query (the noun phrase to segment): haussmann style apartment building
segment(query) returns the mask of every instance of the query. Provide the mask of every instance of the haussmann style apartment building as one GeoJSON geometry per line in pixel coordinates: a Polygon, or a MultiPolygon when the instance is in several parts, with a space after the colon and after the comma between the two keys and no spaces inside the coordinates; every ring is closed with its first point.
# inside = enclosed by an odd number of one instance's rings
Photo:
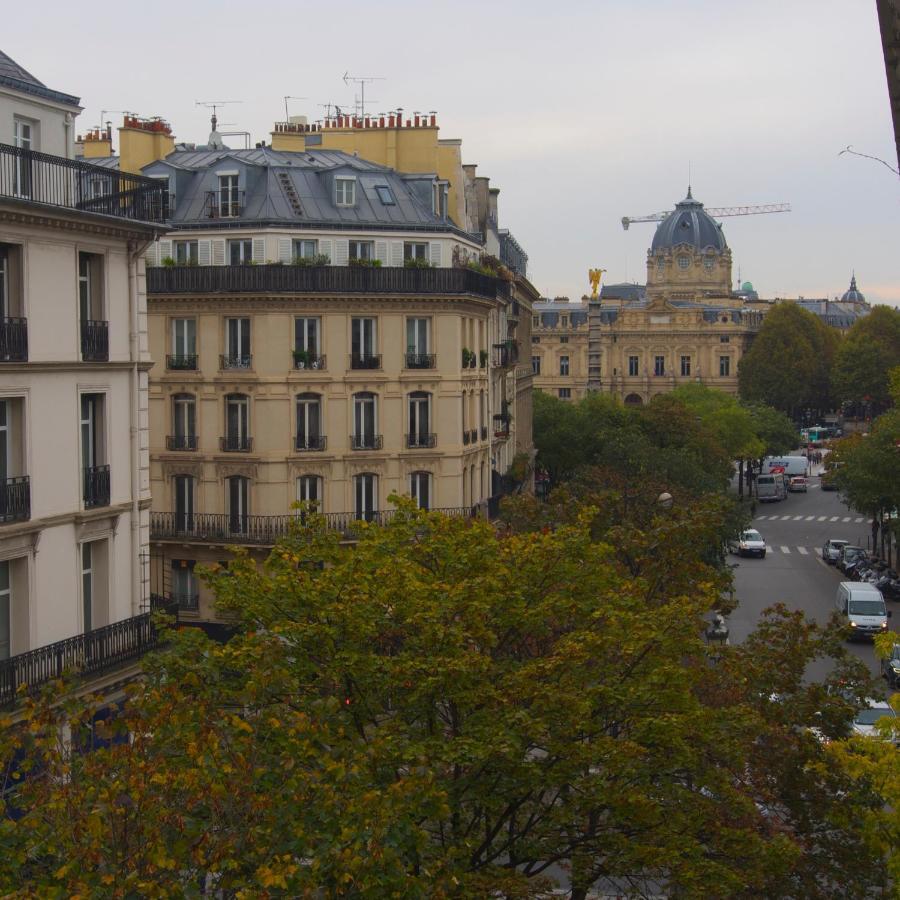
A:
{"type": "Polygon", "coordinates": [[[350,540],[358,520],[378,521],[392,513],[391,494],[410,495],[419,506],[460,515],[487,513],[508,484],[513,461],[530,472],[532,458],[530,337],[532,305],[539,295],[526,279],[527,257],[512,236],[497,225],[497,190],[460,161],[460,141],[440,141],[434,117],[404,120],[397,114],[382,120],[339,117],[315,126],[300,120],[276,124],[270,146],[229,150],[214,128],[205,146],[176,145],[165,122],[128,117],[119,132],[120,155],[112,157],[110,133],[85,135],[84,157],[121,171],[138,171],[165,187],[170,229],[146,254],[150,345],[150,441],[154,591],[178,600],[184,616],[214,617],[194,567],[226,560],[235,544],[269,547],[296,516],[295,502],[310,502],[350,540]],[[487,253],[503,262],[492,275],[477,262],[487,253]]]}
{"type": "Polygon", "coordinates": [[[74,160],[75,119],[80,111],[79,98],[49,88],[0,51],[0,706],[12,705],[20,685],[38,686],[70,669],[92,675],[92,690],[119,683],[155,637],[148,614],[150,497],[148,443],[148,377],[150,365],[144,282],[144,255],[156,236],[163,193],[158,182],[74,160]]]}

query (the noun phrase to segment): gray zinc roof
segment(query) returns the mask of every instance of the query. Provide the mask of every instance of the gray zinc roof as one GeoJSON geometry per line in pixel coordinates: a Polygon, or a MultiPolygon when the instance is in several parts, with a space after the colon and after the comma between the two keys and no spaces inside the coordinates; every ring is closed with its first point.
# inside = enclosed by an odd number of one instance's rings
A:
{"type": "Polygon", "coordinates": [[[703,210],[703,204],[694,200],[689,186],[687,197],[658,225],[651,244],[651,251],[671,248],[680,244],[689,244],[700,250],[710,247],[720,251],[725,250],[727,246],[721,225],[703,210]]]}
{"type": "Polygon", "coordinates": [[[75,106],[79,106],[80,98],[50,89],[21,66],[0,49],[0,84],[21,92],[30,94],[64,104],[75,106]]]}

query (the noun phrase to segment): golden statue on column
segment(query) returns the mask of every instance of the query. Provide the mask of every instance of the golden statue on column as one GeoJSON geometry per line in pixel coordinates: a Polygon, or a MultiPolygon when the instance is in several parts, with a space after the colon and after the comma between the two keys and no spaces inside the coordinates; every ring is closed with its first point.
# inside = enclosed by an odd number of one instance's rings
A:
{"type": "Polygon", "coordinates": [[[598,297],[598,293],[602,276],[607,270],[602,268],[595,268],[593,269],[589,269],[589,280],[592,290],[591,299],[595,299],[598,297]]]}

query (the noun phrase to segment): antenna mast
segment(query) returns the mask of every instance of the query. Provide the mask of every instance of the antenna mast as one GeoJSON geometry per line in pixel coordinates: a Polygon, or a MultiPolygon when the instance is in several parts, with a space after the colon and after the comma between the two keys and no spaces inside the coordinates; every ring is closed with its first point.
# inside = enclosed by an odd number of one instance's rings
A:
{"type": "Polygon", "coordinates": [[[289,122],[290,118],[288,107],[288,100],[305,100],[309,98],[305,97],[285,95],[283,99],[284,99],[285,109],[285,122],[289,122]]]}
{"type": "Polygon", "coordinates": [[[217,123],[218,121],[216,113],[217,108],[227,105],[241,103],[244,101],[234,100],[227,100],[225,101],[217,100],[215,101],[195,101],[195,105],[212,109],[211,122],[212,131],[216,131],[217,123]]]}
{"type": "Polygon", "coordinates": [[[351,82],[359,85],[360,89],[360,96],[358,102],[358,110],[357,114],[363,118],[365,115],[365,105],[366,101],[365,94],[365,84],[380,80],[385,80],[384,76],[352,76],[348,71],[344,73],[343,80],[348,86],[351,82]]]}

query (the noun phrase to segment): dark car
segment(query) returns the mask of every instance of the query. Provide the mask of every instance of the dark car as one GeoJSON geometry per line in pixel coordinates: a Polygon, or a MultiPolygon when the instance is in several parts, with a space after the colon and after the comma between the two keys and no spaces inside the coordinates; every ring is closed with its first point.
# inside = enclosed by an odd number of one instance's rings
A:
{"type": "Polygon", "coordinates": [[[834,566],[838,561],[840,557],[841,549],[850,543],[846,540],[834,539],[828,539],[824,544],[822,550],[822,559],[827,563],[834,566]]]}
{"type": "Polygon", "coordinates": [[[821,490],[826,491],[837,491],[838,487],[834,479],[833,473],[826,472],[821,478],[820,481],[821,490]]]}
{"type": "Polygon", "coordinates": [[[845,544],[841,549],[839,557],[837,561],[837,566],[840,571],[847,573],[848,569],[867,557],[867,551],[861,547],[845,544]]]}
{"type": "Polygon", "coordinates": [[[881,668],[882,676],[886,678],[889,686],[896,688],[900,687],[900,644],[894,644],[891,653],[889,657],[881,660],[881,668]]]}

